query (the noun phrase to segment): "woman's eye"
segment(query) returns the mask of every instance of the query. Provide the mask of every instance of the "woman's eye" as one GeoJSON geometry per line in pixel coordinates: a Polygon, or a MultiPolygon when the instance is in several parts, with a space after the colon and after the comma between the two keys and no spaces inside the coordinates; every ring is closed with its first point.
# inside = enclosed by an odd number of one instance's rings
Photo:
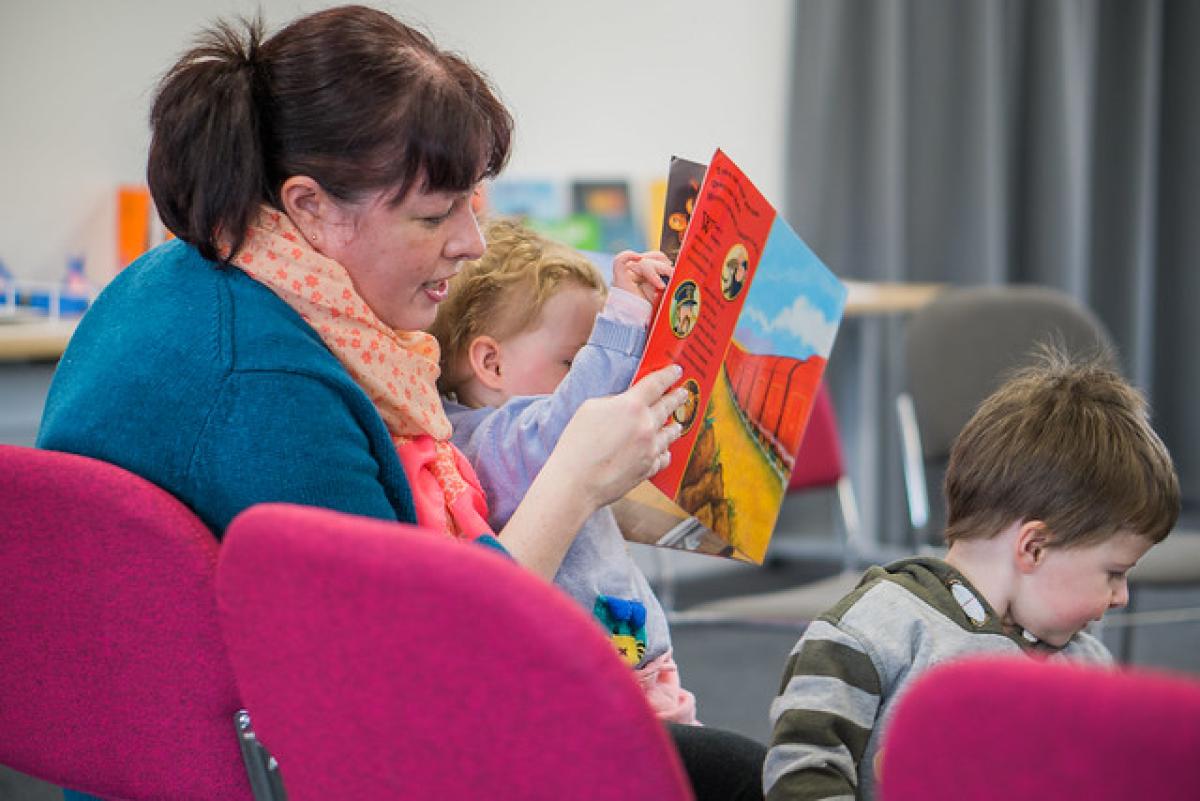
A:
{"type": "Polygon", "coordinates": [[[453,214],[460,204],[461,199],[455,199],[444,212],[427,216],[421,218],[422,222],[432,227],[439,225],[447,221],[453,214]]]}

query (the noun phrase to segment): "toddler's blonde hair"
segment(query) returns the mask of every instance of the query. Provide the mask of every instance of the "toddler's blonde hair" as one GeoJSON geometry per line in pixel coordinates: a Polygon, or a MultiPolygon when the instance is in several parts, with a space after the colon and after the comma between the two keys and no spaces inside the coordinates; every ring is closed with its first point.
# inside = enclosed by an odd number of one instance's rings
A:
{"type": "Polygon", "coordinates": [[[543,236],[519,221],[497,217],[484,224],[485,253],[479,260],[466,263],[450,283],[449,295],[440,305],[430,332],[437,338],[441,349],[438,389],[444,394],[454,394],[471,375],[466,355],[471,342],[483,334],[501,341],[536,325],[545,304],[562,286],[569,285],[592,289],[604,296],[607,291],[605,280],[596,266],[580,252],[543,236]]]}

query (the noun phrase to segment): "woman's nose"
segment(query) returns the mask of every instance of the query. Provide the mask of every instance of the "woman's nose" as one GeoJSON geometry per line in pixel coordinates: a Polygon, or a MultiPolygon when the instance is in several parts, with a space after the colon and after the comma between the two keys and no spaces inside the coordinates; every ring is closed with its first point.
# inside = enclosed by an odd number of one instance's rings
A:
{"type": "Polygon", "coordinates": [[[469,202],[463,203],[455,216],[453,232],[447,241],[446,257],[456,260],[472,260],[480,258],[483,254],[485,249],[485,242],[474,212],[469,202]]]}

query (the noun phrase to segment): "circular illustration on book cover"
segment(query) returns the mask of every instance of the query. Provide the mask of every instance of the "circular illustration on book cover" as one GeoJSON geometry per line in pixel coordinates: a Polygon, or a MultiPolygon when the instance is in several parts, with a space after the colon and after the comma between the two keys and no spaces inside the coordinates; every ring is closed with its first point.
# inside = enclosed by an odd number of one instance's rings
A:
{"type": "Polygon", "coordinates": [[[722,295],[729,300],[736,298],[741,291],[745,283],[749,268],[749,253],[743,244],[739,243],[733,246],[726,255],[721,274],[722,295]]]}
{"type": "Polygon", "coordinates": [[[679,338],[683,338],[690,334],[698,318],[700,309],[700,298],[698,286],[694,281],[689,280],[683,282],[677,286],[672,295],[670,309],[670,324],[672,332],[679,338]]]}
{"type": "Polygon", "coordinates": [[[680,424],[684,433],[688,431],[695,421],[699,407],[700,395],[700,389],[698,383],[693,379],[687,379],[683,385],[688,393],[686,400],[672,413],[673,419],[680,424]]]}

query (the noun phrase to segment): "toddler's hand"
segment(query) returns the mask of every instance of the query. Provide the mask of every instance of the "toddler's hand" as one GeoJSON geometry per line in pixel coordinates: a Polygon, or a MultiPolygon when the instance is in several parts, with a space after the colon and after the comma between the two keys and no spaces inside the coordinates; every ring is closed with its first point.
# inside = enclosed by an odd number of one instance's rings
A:
{"type": "Polygon", "coordinates": [[[673,270],[673,266],[665,254],[659,251],[652,251],[639,254],[631,251],[623,251],[614,257],[613,268],[613,285],[646,299],[652,307],[656,307],[668,280],[673,270]]]}

